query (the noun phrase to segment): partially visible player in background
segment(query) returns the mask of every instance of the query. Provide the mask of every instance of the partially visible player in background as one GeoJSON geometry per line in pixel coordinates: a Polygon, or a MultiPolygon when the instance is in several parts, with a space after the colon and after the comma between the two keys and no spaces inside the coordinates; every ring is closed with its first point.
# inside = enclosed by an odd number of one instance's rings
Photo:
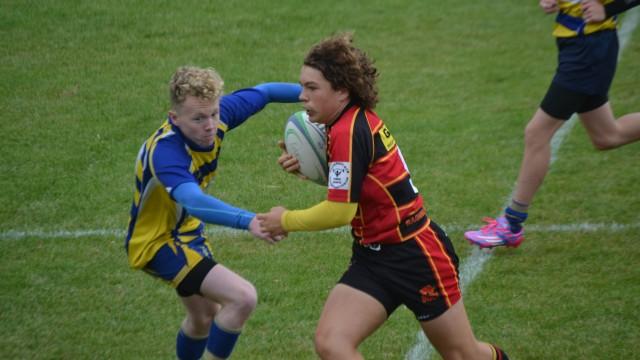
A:
{"type": "Polygon", "coordinates": [[[551,158],[551,140],[556,131],[576,112],[597,150],[609,150],[636,141],[640,138],[640,113],[627,114],[616,120],[608,98],[608,92],[615,73],[618,55],[617,14],[640,4],[640,0],[585,0],[540,0],[540,6],[545,13],[558,13],[553,34],[556,38],[559,53],[556,73],[540,106],[525,129],[525,145],[524,154],[513,198],[501,217],[496,219],[486,218],[488,224],[479,230],[466,232],[465,237],[472,243],[484,248],[500,246],[518,247],[524,239],[523,223],[528,218],[528,208],[546,176],[551,158]]]}
{"type": "Polygon", "coordinates": [[[280,239],[262,232],[254,213],[230,205],[204,192],[216,173],[222,142],[228,131],[240,125],[271,102],[297,102],[300,91],[299,84],[268,83],[245,89],[223,96],[223,81],[216,71],[210,68],[181,67],[174,74],[169,85],[171,105],[167,120],[143,144],[137,158],[135,191],[125,245],[130,265],[167,282],[175,288],[186,310],[186,316],[177,335],[176,356],[182,360],[201,358],[206,349],[206,357],[210,359],[225,359],[230,355],[244,324],[256,306],[257,294],[252,284],[234,272],[215,261],[209,244],[205,237],[203,221],[234,228],[247,230],[256,237],[272,243],[280,239]]]}
{"type": "MultiPolygon", "coordinates": [[[[458,274],[458,258],[447,235],[428,215],[421,196],[414,185],[399,148],[387,127],[373,110],[378,102],[376,82],[378,73],[372,62],[363,51],[353,46],[350,33],[328,38],[311,48],[304,60],[300,75],[302,87],[301,100],[310,120],[327,125],[329,175],[327,200],[307,209],[291,211],[281,207],[272,208],[268,214],[257,214],[264,230],[275,236],[291,231],[314,231],[351,224],[353,239],[351,264],[328,296],[314,337],[316,351],[322,359],[363,359],[357,347],[383,323],[403,303],[413,312],[424,332],[444,359],[507,359],[506,354],[495,346],[477,341],[470,326],[461,297],[458,274]]],[[[297,159],[285,153],[278,161],[285,170],[295,173],[299,166],[297,159]]]]}

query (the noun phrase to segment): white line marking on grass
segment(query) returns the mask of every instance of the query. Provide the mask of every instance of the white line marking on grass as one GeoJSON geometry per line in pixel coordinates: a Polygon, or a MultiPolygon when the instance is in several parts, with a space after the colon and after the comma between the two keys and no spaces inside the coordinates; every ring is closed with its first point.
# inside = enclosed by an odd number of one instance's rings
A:
{"type": "MultiPolygon", "coordinates": [[[[461,291],[465,294],[465,289],[471,284],[477,275],[481,272],[484,265],[492,256],[492,251],[482,250],[474,246],[470,254],[461,265],[460,272],[461,291]]],[[[626,12],[621,28],[618,33],[620,46],[619,60],[638,22],[640,12],[640,8],[634,8],[626,12]]],[[[404,359],[409,360],[430,359],[434,353],[434,349],[422,331],[418,331],[416,338],[416,343],[406,355],[404,359]]],[[[556,133],[553,138],[551,143],[552,151],[550,166],[554,163],[557,158],[557,154],[565,138],[574,126],[577,117],[574,114],[556,133]]],[[[568,226],[577,230],[586,231],[591,228],[586,225],[568,226]]],[[[509,197],[503,208],[507,206],[512,196],[509,197]]],[[[527,231],[531,230],[532,226],[527,226],[527,231]]],[[[561,229],[563,225],[559,225],[561,229]]]]}
{"type": "MultiPolygon", "coordinates": [[[[25,238],[56,239],[75,238],[98,237],[112,237],[125,239],[126,233],[125,229],[91,229],[87,230],[61,230],[57,231],[37,230],[22,231],[18,230],[11,230],[0,232],[0,240],[17,240],[25,238]]],[[[229,236],[241,236],[250,235],[244,230],[231,228],[220,226],[210,226],[205,229],[206,236],[218,236],[222,235],[229,236]]],[[[325,230],[322,232],[340,232],[349,233],[349,228],[344,227],[325,230]]]]}
{"type": "MultiPolygon", "coordinates": [[[[50,232],[41,230],[25,231],[20,231],[12,230],[0,232],[0,240],[18,240],[27,238],[50,239],[71,239],[91,237],[100,237],[119,238],[124,239],[126,232],[121,229],[94,229],[92,230],[74,230],[56,231],[50,232]]],[[[573,233],[584,232],[584,233],[601,231],[614,232],[619,232],[632,229],[640,229],[640,222],[628,224],[612,223],[590,223],[567,224],[557,224],[543,225],[531,224],[527,225],[527,232],[558,233],[573,233]]],[[[222,235],[234,237],[237,236],[248,236],[249,234],[243,230],[221,227],[212,227],[206,230],[207,235],[213,237],[222,235]]],[[[470,230],[477,227],[477,225],[462,225],[455,224],[447,226],[440,225],[449,232],[470,230]]],[[[349,234],[350,230],[346,227],[342,227],[328,230],[324,232],[349,234]]]]}

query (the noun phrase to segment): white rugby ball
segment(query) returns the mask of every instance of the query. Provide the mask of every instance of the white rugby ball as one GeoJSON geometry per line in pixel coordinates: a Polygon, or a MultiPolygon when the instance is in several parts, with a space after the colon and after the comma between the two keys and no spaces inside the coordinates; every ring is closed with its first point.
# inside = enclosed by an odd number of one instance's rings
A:
{"type": "Polygon", "coordinates": [[[299,111],[290,116],[286,124],[284,134],[284,141],[287,152],[296,157],[299,162],[300,168],[300,173],[308,178],[315,183],[326,186],[328,182],[328,169],[326,153],[326,134],[324,125],[311,122],[308,117],[306,111],[299,111]]]}

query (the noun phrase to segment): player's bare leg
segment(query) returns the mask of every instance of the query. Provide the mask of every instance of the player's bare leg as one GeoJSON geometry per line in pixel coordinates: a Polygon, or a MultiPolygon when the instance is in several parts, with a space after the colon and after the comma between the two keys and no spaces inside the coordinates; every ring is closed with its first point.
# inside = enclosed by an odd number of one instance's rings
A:
{"type": "Polygon", "coordinates": [[[231,353],[240,334],[241,329],[257,305],[257,296],[256,291],[252,284],[237,274],[220,264],[216,264],[205,277],[200,288],[202,296],[193,296],[183,299],[187,312],[187,318],[183,324],[183,330],[194,331],[194,334],[202,335],[206,332],[208,336],[204,358],[209,359],[226,359],[231,353]]]}
{"type": "Polygon", "coordinates": [[[553,136],[565,122],[549,115],[539,107],[525,129],[525,149],[516,186],[512,200],[504,215],[496,219],[486,218],[485,222],[489,223],[478,230],[464,232],[465,238],[472,243],[483,248],[489,248],[499,246],[517,247],[524,241],[524,232],[522,224],[526,219],[529,204],[540,187],[548,171],[551,157],[551,141],[553,136]]]}
{"type": "Polygon", "coordinates": [[[187,297],[180,297],[186,309],[187,313],[181,327],[185,334],[193,338],[203,338],[208,337],[209,330],[212,321],[220,307],[220,305],[210,300],[199,295],[194,295],[187,297]]]}
{"type": "Polygon", "coordinates": [[[591,111],[579,114],[580,119],[588,133],[595,148],[599,150],[606,150],[613,149],[640,139],[640,113],[633,113],[625,115],[616,120],[614,116],[609,101],[603,105],[591,111]]]}
{"type": "Polygon", "coordinates": [[[525,144],[524,154],[514,194],[514,199],[522,203],[529,204],[531,203],[535,194],[541,185],[547,173],[551,157],[551,140],[556,131],[566,122],[549,115],[539,108],[534,115],[526,127],[524,140],[525,144]]]}
{"type": "Polygon", "coordinates": [[[342,284],[337,284],[329,295],[320,318],[315,337],[315,349],[321,359],[340,360],[347,360],[364,359],[357,349],[361,342],[371,334],[387,320],[387,314],[382,304],[369,295],[361,291],[342,284]]]}
{"type": "Polygon", "coordinates": [[[433,320],[421,322],[421,327],[431,343],[445,360],[489,360],[493,359],[493,352],[492,345],[477,341],[471,329],[463,303],[462,299],[443,314],[433,320]]]}
{"type": "Polygon", "coordinates": [[[215,319],[218,324],[229,329],[240,329],[256,307],[257,301],[257,293],[253,285],[239,275],[218,263],[206,276],[201,286],[201,292],[205,297],[218,303],[222,306],[215,319]]]}

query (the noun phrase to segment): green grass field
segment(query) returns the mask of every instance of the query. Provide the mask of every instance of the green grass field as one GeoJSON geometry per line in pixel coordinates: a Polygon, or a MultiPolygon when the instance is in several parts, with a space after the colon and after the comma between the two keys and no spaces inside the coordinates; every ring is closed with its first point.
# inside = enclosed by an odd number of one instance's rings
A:
{"type": "MultiPolygon", "coordinates": [[[[355,2],[248,1],[240,2],[208,1],[0,1],[0,129],[5,135],[0,144],[0,359],[173,359],[175,335],[184,312],[173,290],[141,272],[129,270],[122,244],[133,190],[133,164],[140,145],[164,118],[168,107],[167,82],[178,65],[215,66],[224,77],[227,91],[268,81],[296,81],[303,56],[311,45],[336,31],[353,30],[358,44],[374,58],[379,69],[381,100],[378,110],[398,142],[434,219],[448,229],[463,263],[473,251],[461,236],[465,227],[479,225],[482,217],[497,215],[513,188],[522,154],[522,130],[544,94],[555,68],[555,46],[550,34],[553,18],[542,15],[535,1],[476,2],[455,0],[442,3],[404,0],[355,2]]],[[[477,337],[501,345],[513,359],[640,359],[640,142],[611,152],[595,152],[583,128],[578,124],[565,140],[551,171],[531,208],[529,239],[517,250],[498,249],[466,290],[465,303],[477,337]]],[[[317,233],[296,233],[272,248],[244,233],[208,227],[218,260],[256,284],[260,302],[236,348],[234,359],[315,359],[312,338],[325,297],[348,264],[351,243],[346,229],[317,233]]],[[[277,147],[286,119],[299,105],[272,105],[226,137],[218,174],[210,193],[232,204],[263,212],[280,203],[290,208],[306,207],[324,198],[323,188],[287,175],[276,165],[277,147]]],[[[399,309],[388,322],[360,347],[366,359],[403,359],[415,343],[418,325],[406,309],[399,309]]],[[[640,30],[636,29],[621,59],[611,95],[616,115],[640,110],[640,30]]]]}

